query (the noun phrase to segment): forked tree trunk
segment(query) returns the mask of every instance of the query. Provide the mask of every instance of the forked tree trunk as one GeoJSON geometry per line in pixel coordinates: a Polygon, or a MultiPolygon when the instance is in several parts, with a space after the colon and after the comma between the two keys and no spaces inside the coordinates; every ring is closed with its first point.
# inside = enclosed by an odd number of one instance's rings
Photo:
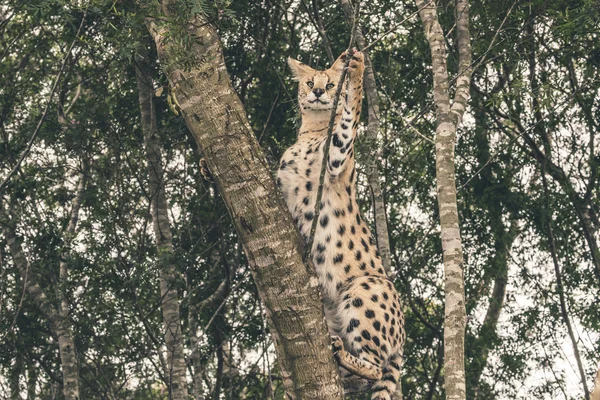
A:
{"type": "Polygon", "coordinates": [[[467,0],[457,0],[455,9],[459,63],[459,72],[454,102],[450,104],[449,85],[444,32],[439,24],[435,0],[415,0],[424,26],[424,32],[430,46],[432,61],[434,100],[436,108],[436,174],[445,279],[444,357],[444,378],[447,399],[457,400],[466,399],[464,352],[464,340],[466,320],[463,268],[463,256],[456,197],[454,153],[457,129],[462,119],[469,97],[470,80],[472,71],[469,26],[469,5],[467,0]]]}
{"type": "Polygon", "coordinates": [[[190,39],[189,48],[183,50],[175,39],[165,39],[169,33],[169,9],[163,9],[166,15],[160,20],[148,20],[149,29],[155,40],[160,60],[169,79],[172,91],[190,130],[204,153],[207,164],[216,182],[243,245],[260,296],[266,307],[270,329],[275,345],[284,388],[289,399],[343,399],[343,389],[332,355],[318,287],[318,280],[313,266],[303,262],[300,237],[276,188],[262,151],[252,131],[239,98],[234,91],[224,63],[220,41],[213,27],[199,15],[192,16],[185,27],[185,33],[190,39]],[[189,55],[187,66],[182,63],[181,55],[189,55]]]}
{"type": "Polygon", "coordinates": [[[151,71],[149,67],[147,44],[143,42],[137,46],[136,59],[136,75],[141,116],[141,120],[149,177],[149,193],[160,275],[161,310],[163,319],[167,357],[167,362],[165,374],[167,382],[170,400],[187,400],[186,364],[183,348],[183,338],[180,319],[179,302],[177,284],[181,281],[181,277],[173,263],[173,245],[166,197],[160,144],[158,140],[151,71]]]}

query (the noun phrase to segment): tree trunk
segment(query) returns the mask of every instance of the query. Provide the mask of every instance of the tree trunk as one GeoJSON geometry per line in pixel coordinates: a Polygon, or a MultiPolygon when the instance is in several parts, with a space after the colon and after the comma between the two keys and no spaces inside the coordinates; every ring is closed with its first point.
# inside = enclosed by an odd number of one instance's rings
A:
{"type": "Polygon", "coordinates": [[[28,261],[21,246],[21,240],[18,239],[15,232],[14,219],[10,222],[0,207],[0,216],[5,220],[3,224],[3,231],[16,267],[17,267],[24,282],[27,292],[40,310],[50,325],[53,335],[58,339],[59,350],[63,379],[63,393],[65,400],[79,400],[79,378],[75,346],[68,319],[63,319],[58,310],[49,300],[41,287],[38,283],[38,279],[31,269],[28,261]]]}
{"type": "MultiPolygon", "coordinates": [[[[367,45],[363,34],[359,26],[356,32],[356,42],[360,51],[363,52],[365,65],[364,79],[363,83],[368,105],[368,121],[366,133],[366,137],[370,154],[365,159],[366,174],[368,182],[372,195],[374,213],[377,244],[384,268],[388,276],[391,276],[391,261],[389,235],[385,205],[380,180],[377,164],[382,155],[383,147],[377,147],[378,143],[378,137],[380,130],[380,115],[378,94],[374,70],[367,50],[363,50],[367,45]]],[[[346,17],[352,27],[354,23],[354,12],[349,0],[341,0],[341,4],[346,17]]],[[[401,390],[399,384],[397,389],[401,390]]]]}
{"type": "Polygon", "coordinates": [[[435,1],[416,0],[426,37],[430,46],[432,61],[434,100],[436,108],[436,174],[445,279],[444,358],[444,378],[447,399],[458,400],[466,398],[464,354],[464,339],[466,320],[463,268],[463,256],[456,197],[454,153],[457,129],[462,119],[469,96],[471,72],[471,52],[469,28],[469,6],[467,0],[457,0],[455,9],[459,60],[459,72],[454,102],[450,104],[449,85],[444,34],[438,20],[435,1]]]}
{"type": "Polygon", "coordinates": [[[165,9],[166,21],[148,21],[149,28],[155,40],[160,60],[168,76],[173,93],[189,128],[204,153],[206,161],[217,184],[245,250],[260,297],[265,304],[278,357],[284,387],[289,399],[343,399],[343,388],[329,347],[330,343],[326,325],[314,266],[304,264],[301,254],[301,239],[275,186],[264,156],[252,131],[240,101],[233,89],[225,66],[220,42],[214,29],[199,15],[192,16],[185,29],[190,41],[188,48],[182,49],[176,40],[165,40],[169,29],[169,10],[165,9]],[[194,60],[185,65],[180,58],[184,53],[194,60]]]}
{"type": "Polygon", "coordinates": [[[180,318],[177,284],[181,279],[176,267],[173,263],[173,244],[164,183],[161,150],[157,135],[156,115],[153,97],[152,74],[147,60],[148,54],[147,43],[143,42],[137,46],[136,57],[136,74],[143,135],[149,175],[149,193],[160,275],[161,308],[165,332],[165,340],[167,352],[167,364],[165,374],[169,392],[169,399],[176,400],[187,400],[186,366],[183,348],[183,339],[180,318]]]}

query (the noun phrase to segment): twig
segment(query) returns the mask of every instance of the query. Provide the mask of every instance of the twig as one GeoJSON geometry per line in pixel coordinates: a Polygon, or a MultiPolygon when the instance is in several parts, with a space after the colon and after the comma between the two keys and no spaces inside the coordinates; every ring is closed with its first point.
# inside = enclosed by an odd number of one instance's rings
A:
{"type": "Polygon", "coordinates": [[[318,188],[314,211],[314,215],[307,245],[305,249],[303,258],[306,262],[310,256],[320,212],[320,205],[322,198],[325,175],[329,153],[330,144],[337,113],[337,109],[340,98],[343,85],[346,77],[349,64],[354,54],[353,45],[355,41],[358,22],[357,24],[360,8],[360,1],[356,6],[354,19],[351,36],[344,65],[338,84],[333,103],[333,107],[327,132],[327,135],[323,149],[323,156],[321,168],[318,188]]]}
{"type": "Polygon", "coordinates": [[[24,151],[14,167],[0,185],[0,192],[6,186],[13,175],[19,170],[22,163],[29,153],[42,125],[46,118],[49,107],[67,62],[83,27],[87,13],[87,9],[86,9],[83,16],[75,37],[63,59],[61,67],[53,85],[43,112],[41,117],[24,151]]]}
{"type": "Polygon", "coordinates": [[[430,0],[430,1],[416,11],[411,14],[395,25],[376,39],[362,49],[361,50],[361,51],[365,51],[367,50],[372,46],[380,41],[386,36],[393,32],[394,31],[404,23],[416,15],[424,8],[428,6],[433,0],[430,0]]]}

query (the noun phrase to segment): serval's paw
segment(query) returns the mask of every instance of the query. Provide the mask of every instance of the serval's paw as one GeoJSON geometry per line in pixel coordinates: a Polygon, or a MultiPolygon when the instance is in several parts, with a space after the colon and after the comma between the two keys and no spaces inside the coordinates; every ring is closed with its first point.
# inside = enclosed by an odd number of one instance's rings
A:
{"type": "Polygon", "coordinates": [[[331,338],[332,352],[335,353],[343,349],[343,343],[342,339],[338,336],[332,336],[331,338]]]}
{"type": "Polygon", "coordinates": [[[363,53],[355,49],[353,49],[353,53],[352,58],[349,64],[349,70],[352,71],[357,71],[361,72],[364,71],[364,57],[363,53]]]}

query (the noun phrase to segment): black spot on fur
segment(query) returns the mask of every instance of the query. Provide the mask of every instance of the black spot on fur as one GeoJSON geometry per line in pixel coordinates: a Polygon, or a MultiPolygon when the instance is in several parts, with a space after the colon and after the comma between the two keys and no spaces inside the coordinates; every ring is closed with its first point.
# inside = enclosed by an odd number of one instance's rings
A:
{"type": "Polygon", "coordinates": [[[369,340],[371,339],[371,335],[370,334],[367,330],[363,330],[361,333],[361,335],[365,340],[369,340]]]}
{"type": "Polygon", "coordinates": [[[360,269],[364,271],[366,269],[366,265],[364,262],[360,264],[359,267],[360,269]]]}
{"type": "Polygon", "coordinates": [[[332,138],[332,144],[336,147],[341,147],[343,146],[343,142],[342,141],[341,142],[337,133],[335,133],[332,138]]]}
{"type": "Polygon", "coordinates": [[[320,220],[320,224],[322,227],[326,227],[329,221],[329,217],[326,215],[324,215],[320,220]]]}
{"type": "Polygon", "coordinates": [[[348,245],[348,249],[350,250],[353,250],[354,248],[354,243],[351,239],[348,245]]]}
{"type": "Polygon", "coordinates": [[[381,325],[379,321],[374,321],[373,324],[374,329],[378,331],[380,331],[381,327],[381,325]]]}
{"type": "Polygon", "coordinates": [[[360,261],[362,257],[362,254],[360,250],[357,250],[355,254],[355,259],[358,261],[360,261]]]}
{"type": "Polygon", "coordinates": [[[366,309],[365,316],[370,319],[375,317],[375,314],[373,310],[369,309],[367,311],[366,309]]]}
{"type": "Polygon", "coordinates": [[[309,199],[308,197],[304,197],[303,200],[303,204],[308,205],[309,203],[309,199]]]}
{"type": "Polygon", "coordinates": [[[322,253],[323,251],[324,253],[325,247],[322,243],[318,243],[320,244],[317,244],[317,251],[322,253]]]}
{"type": "Polygon", "coordinates": [[[370,286],[366,283],[362,283],[361,285],[365,290],[369,290],[370,288],[370,286]]]}
{"type": "Polygon", "coordinates": [[[340,225],[338,229],[338,234],[343,235],[346,229],[347,228],[343,225],[340,225]]]}
{"type": "Polygon", "coordinates": [[[329,281],[332,281],[333,280],[333,276],[329,273],[327,273],[326,276],[329,281]]]}
{"type": "Polygon", "coordinates": [[[316,257],[316,263],[319,264],[323,264],[325,262],[325,258],[321,255],[316,257]]]}
{"type": "Polygon", "coordinates": [[[282,162],[280,166],[280,170],[284,170],[286,168],[287,164],[285,160],[283,161],[282,162]]]}
{"type": "Polygon", "coordinates": [[[310,221],[311,220],[315,217],[314,216],[313,212],[308,212],[304,214],[306,220],[310,221]]]}
{"type": "Polygon", "coordinates": [[[363,303],[362,299],[358,298],[354,298],[352,302],[352,305],[357,308],[361,307],[363,304],[363,303]]]}
{"type": "Polygon", "coordinates": [[[340,165],[340,160],[334,160],[333,162],[332,160],[331,166],[334,168],[338,168],[340,165]]]}
{"type": "Polygon", "coordinates": [[[376,302],[378,301],[378,297],[377,294],[375,294],[371,296],[371,300],[372,302],[376,302]]]}
{"type": "Polygon", "coordinates": [[[346,187],[345,189],[349,196],[351,193],[351,186],[346,186],[346,187]]]}
{"type": "Polygon", "coordinates": [[[307,182],[306,185],[306,189],[307,191],[311,191],[312,189],[312,182],[307,182]]]}
{"type": "Polygon", "coordinates": [[[365,250],[365,252],[368,252],[369,250],[369,246],[363,237],[362,239],[361,237],[361,243],[363,246],[365,250]]]}
{"type": "Polygon", "coordinates": [[[373,335],[372,340],[375,344],[376,346],[380,346],[380,341],[379,337],[375,336],[374,337],[373,335]]]}
{"type": "Polygon", "coordinates": [[[352,224],[351,228],[351,232],[353,235],[356,234],[356,230],[354,226],[352,224]]]}
{"type": "Polygon", "coordinates": [[[344,269],[345,273],[349,273],[349,272],[351,268],[351,267],[349,264],[345,266],[344,269]]]}
{"type": "Polygon", "coordinates": [[[341,241],[337,241],[336,246],[336,247],[340,248],[342,247],[342,243],[341,241]]]}
{"type": "Polygon", "coordinates": [[[336,255],[333,260],[334,264],[341,263],[343,260],[343,254],[339,253],[341,254],[336,255]]]}
{"type": "Polygon", "coordinates": [[[360,325],[360,321],[356,319],[352,318],[350,321],[346,331],[349,333],[353,331],[354,329],[360,325]]]}

